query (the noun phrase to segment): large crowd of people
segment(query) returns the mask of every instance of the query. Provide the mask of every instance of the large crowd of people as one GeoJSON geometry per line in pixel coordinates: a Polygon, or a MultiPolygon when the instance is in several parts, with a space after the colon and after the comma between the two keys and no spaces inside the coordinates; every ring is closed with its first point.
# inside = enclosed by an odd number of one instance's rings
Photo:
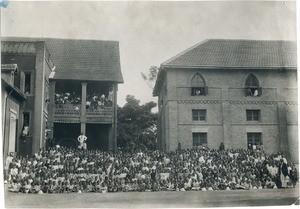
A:
{"type": "Polygon", "coordinates": [[[290,162],[280,153],[268,155],[260,150],[248,150],[244,149],[234,150],[211,149],[200,147],[189,149],[180,149],[168,152],[162,151],[136,151],[126,152],[119,150],[115,152],[105,152],[98,150],[72,149],[57,145],[46,150],[42,149],[32,157],[8,156],[5,163],[5,180],[8,185],[8,190],[12,192],[31,193],[41,194],[46,193],[65,193],[74,192],[78,193],[93,192],[104,193],[108,192],[151,191],[194,191],[221,190],[236,190],[240,189],[247,190],[295,187],[298,180],[297,170],[294,164],[290,162]]]}

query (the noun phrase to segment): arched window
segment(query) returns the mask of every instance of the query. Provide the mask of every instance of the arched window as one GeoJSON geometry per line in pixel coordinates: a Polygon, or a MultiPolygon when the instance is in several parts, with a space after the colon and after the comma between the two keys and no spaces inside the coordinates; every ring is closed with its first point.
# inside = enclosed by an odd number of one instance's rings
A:
{"type": "Polygon", "coordinates": [[[194,76],[193,77],[191,81],[191,94],[192,96],[196,96],[207,95],[207,88],[205,82],[205,81],[201,75],[197,74],[194,76]]]}
{"type": "Polygon", "coordinates": [[[249,96],[256,97],[261,95],[261,88],[260,88],[258,80],[256,76],[252,74],[250,74],[247,78],[245,84],[245,96],[249,96]]]}

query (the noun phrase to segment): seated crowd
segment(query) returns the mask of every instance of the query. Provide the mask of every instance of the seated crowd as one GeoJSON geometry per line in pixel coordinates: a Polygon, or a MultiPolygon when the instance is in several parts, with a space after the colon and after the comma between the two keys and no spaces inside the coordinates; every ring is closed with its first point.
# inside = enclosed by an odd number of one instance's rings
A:
{"type": "Polygon", "coordinates": [[[6,160],[5,176],[9,191],[14,192],[43,194],[44,193],[95,192],[104,193],[108,192],[149,191],[182,191],[233,190],[242,189],[246,190],[263,189],[271,189],[285,187],[295,187],[297,180],[297,168],[280,153],[268,155],[262,151],[241,149],[237,150],[216,150],[200,147],[185,150],[181,149],[169,152],[157,151],[145,151],[125,152],[121,151],[111,152],[103,152],[99,150],[84,150],[67,148],[57,145],[47,150],[41,150],[32,157],[9,156],[6,160]]]}

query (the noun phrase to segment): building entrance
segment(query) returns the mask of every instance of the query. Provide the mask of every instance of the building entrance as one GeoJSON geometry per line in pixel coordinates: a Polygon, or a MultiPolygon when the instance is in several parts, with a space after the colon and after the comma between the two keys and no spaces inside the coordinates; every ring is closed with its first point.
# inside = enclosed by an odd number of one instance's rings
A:
{"type": "Polygon", "coordinates": [[[55,138],[56,144],[58,144],[61,146],[76,148],[78,145],[77,138],[80,134],[80,124],[78,123],[54,123],[53,137],[55,138]]]}
{"type": "Polygon", "coordinates": [[[86,127],[87,145],[87,149],[97,149],[107,151],[109,148],[109,132],[111,129],[111,125],[109,124],[87,124],[86,127]]]}

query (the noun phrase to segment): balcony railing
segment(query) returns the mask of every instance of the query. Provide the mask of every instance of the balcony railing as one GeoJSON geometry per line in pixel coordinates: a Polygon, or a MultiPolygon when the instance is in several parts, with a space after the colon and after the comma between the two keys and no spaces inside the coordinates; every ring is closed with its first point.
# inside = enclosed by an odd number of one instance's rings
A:
{"type": "Polygon", "coordinates": [[[113,121],[113,107],[100,107],[96,109],[87,109],[86,115],[87,119],[87,122],[96,123],[100,122],[101,123],[112,123],[113,121]]]}
{"type": "Polygon", "coordinates": [[[247,94],[247,90],[249,89],[243,88],[229,88],[229,99],[232,100],[238,100],[242,99],[247,100],[255,100],[266,101],[271,100],[275,101],[277,98],[277,92],[275,88],[258,88],[257,91],[258,91],[257,95],[253,94],[247,94]]]}
{"type": "Polygon", "coordinates": [[[201,100],[208,100],[221,99],[222,97],[222,92],[221,88],[208,87],[206,86],[204,87],[198,87],[200,88],[192,87],[177,87],[176,90],[176,98],[185,99],[190,100],[188,99],[196,100],[200,99],[201,100]]]}
{"type": "Polygon", "coordinates": [[[81,110],[81,105],[79,104],[55,104],[55,114],[58,115],[76,115],[80,116],[81,110]]]}
{"type": "MultiPolygon", "coordinates": [[[[73,121],[79,122],[79,121],[81,114],[81,105],[69,104],[56,104],[55,107],[55,121],[73,121]]],[[[86,118],[88,123],[104,123],[108,124],[113,122],[113,118],[114,116],[113,111],[113,107],[100,107],[96,108],[87,108],[86,111],[86,118]]]]}

